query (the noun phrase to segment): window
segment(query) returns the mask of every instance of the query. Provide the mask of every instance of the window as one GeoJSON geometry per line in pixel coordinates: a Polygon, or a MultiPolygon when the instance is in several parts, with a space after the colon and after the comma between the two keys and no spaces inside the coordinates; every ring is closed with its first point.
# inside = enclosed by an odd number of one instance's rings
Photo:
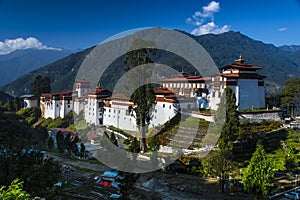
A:
{"type": "Polygon", "coordinates": [[[68,105],[68,108],[70,108],[70,105],[68,105]]]}
{"type": "Polygon", "coordinates": [[[163,108],[165,108],[165,104],[163,104],[163,108]]]}
{"type": "Polygon", "coordinates": [[[172,106],[170,104],[169,108],[170,110],[172,106]]]}

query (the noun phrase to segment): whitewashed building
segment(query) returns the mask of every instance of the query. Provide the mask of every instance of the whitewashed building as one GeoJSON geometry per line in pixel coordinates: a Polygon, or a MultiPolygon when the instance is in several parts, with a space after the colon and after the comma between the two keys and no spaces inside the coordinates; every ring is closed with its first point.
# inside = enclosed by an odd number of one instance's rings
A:
{"type": "Polygon", "coordinates": [[[111,96],[111,92],[105,89],[101,88],[96,88],[96,89],[89,92],[88,93],[87,98],[87,102],[84,109],[84,113],[85,119],[88,124],[99,125],[103,125],[103,117],[104,105],[106,101],[105,98],[109,97],[111,96]]]}
{"type": "MultiPolygon", "coordinates": [[[[130,111],[129,107],[135,108],[134,103],[127,97],[121,94],[119,94],[112,97],[110,101],[105,104],[104,110],[103,125],[113,126],[121,129],[135,131],[139,130],[136,124],[136,116],[134,112],[130,111]]],[[[149,125],[149,127],[154,127],[162,125],[175,116],[178,110],[178,102],[175,95],[169,89],[163,88],[157,88],[154,90],[156,97],[156,102],[154,105],[152,115],[153,115],[149,125]]]]}
{"type": "Polygon", "coordinates": [[[265,108],[265,94],[264,81],[262,80],[266,77],[257,73],[257,70],[261,69],[261,67],[250,65],[252,64],[246,64],[244,59],[240,55],[240,58],[233,63],[225,66],[221,68],[221,73],[212,78],[212,91],[210,95],[210,99],[211,109],[217,110],[220,99],[223,93],[225,88],[229,87],[235,92],[236,98],[236,102],[239,110],[247,110],[252,109],[265,108]]]}
{"type": "MultiPolygon", "coordinates": [[[[245,110],[257,108],[265,108],[264,77],[256,72],[261,68],[250,64],[246,64],[242,56],[233,63],[225,66],[221,68],[221,72],[213,77],[189,76],[183,72],[179,75],[175,77],[162,80],[162,85],[154,90],[156,97],[156,102],[153,108],[153,116],[149,125],[150,128],[162,125],[175,116],[178,111],[182,112],[200,109],[210,109],[217,110],[220,99],[226,87],[230,87],[235,93],[239,110],[245,110]]],[[[76,81],[76,90],[47,94],[43,94],[40,99],[40,106],[42,111],[42,115],[45,119],[49,117],[54,119],[59,117],[63,118],[68,112],[73,111],[78,114],[82,112],[87,123],[91,125],[100,125],[113,126],[121,129],[134,131],[138,130],[136,123],[135,113],[130,111],[129,107],[135,108],[134,104],[130,99],[121,94],[111,96],[111,92],[99,87],[91,91],[91,81],[85,80],[76,81]]]]}
{"type": "Polygon", "coordinates": [[[26,108],[30,108],[37,107],[38,105],[38,98],[36,96],[29,94],[25,95],[21,95],[23,96],[19,97],[23,99],[23,107],[26,108]]]}
{"type": "Polygon", "coordinates": [[[55,119],[59,117],[63,118],[67,115],[66,114],[73,110],[74,105],[73,104],[73,95],[77,95],[75,90],[69,90],[67,91],[54,93],[42,94],[40,98],[40,106],[42,115],[41,116],[45,118],[50,118],[55,119]]]}
{"type": "Polygon", "coordinates": [[[92,90],[91,85],[92,81],[88,80],[77,80],[75,86],[76,86],[77,96],[76,96],[73,98],[74,102],[74,113],[79,114],[80,112],[84,112],[85,106],[87,103],[87,97],[88,93],[92,90]]]}

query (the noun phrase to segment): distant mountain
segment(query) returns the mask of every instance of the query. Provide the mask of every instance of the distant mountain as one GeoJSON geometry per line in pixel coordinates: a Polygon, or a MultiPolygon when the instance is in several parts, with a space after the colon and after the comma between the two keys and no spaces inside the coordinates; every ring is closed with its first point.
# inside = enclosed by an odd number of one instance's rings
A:
{"type": "Polygon", "coordinates": [[[81,52],[73,53],[65,57],[50,64],[30,72],[22,76],[14,81],[10,84],[4,86],[4,91],[14,96],[18,96],[22,95],[31,91],[31,84],[36,76],[39,75],[45,76],[49,76],[51,80],[51,85],[52,91],[60,91],[72,88],[75,78],[78,69],[81,64],[85,58],[86,55],[90,52],[92,47],[81,52]]]}
{"type": "Polygon", "coordinates": [[[70,54],[72,52],[69,50],[57,50],[35,49],[26,49],[24,50],[17,50],[6,55],[0,55],[0,71],[1,77],[0,82],[0,86],[2,86],[13,81],[22,75],[27,73],[38,68],[53,62],[70,54]]]}
{"type": "Polygon", "coordinates": [[[298,52],[299,51],[300,53],[300,45],[284,45],[279,47],[281,50],[293,52],[298,52]]]}
{"type": "MultiPolygon", "coordinates": [[[[216,65],[220,67],[232,63],[242,54],[247,63],[263,67],[264,68],[258,72],[267,76],[266,81],[266,88],[268,93],[278,92],[283,87],[285,80],[295,77],[299,77],[300,73],[300,52],[283,50],[271,44],[266,44],[260,41],[254,40],[238,32],[229,31],[225,33],[216,35],[212,34],[197,36],[190,35],[189,33],[184,33],[193,38],[203,46],[215,61],[216,65]]],[[[4,89],[7,93],[18,95],[22,95],[25,91],[31,89],[30,85],[36,75],[49,75],[52,82],[51,85],[53,91],[67,90],[72,88],[76,74],[85,57],[93,48],[92,47],[81,52],[70,55],[51,64],[24,75],[10,84],[5,86],[4,89]]],[[[170,66],[179,71],[183,70],[190,74],[194,74],[195,70],[187,61],[174,54],[162,51],[158,51],[154,58],[155,62],[164,64],[170,66]]],[[[101,85],[109,89],[113,88],[115,81],[121,77],[124,71],[124,62],[125,56],[120,56],[117,60],[112,63],[101,78],[100,81],[101,85]]]]}

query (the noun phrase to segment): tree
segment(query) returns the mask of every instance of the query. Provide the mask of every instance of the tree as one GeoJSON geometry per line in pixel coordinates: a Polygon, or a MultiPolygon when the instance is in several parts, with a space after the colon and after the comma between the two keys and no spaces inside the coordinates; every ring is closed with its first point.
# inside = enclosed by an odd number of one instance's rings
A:
{"type": "Polygon", "coordinates": [[[299,112],[300,106],[300,78],[293,78],[291,79],[290,79],[285,82],[285,86],[281,92],[280,94],[281,96],[281,104],[284,109],[285,107],[290,115],[290,116],[294,116],[296,114],[300,114],[294,112],[297,111],[299,112]]]}
{"type": "MultiPolygon", "coordinates": [[[[60,178],[60,167],[59,163],[52,158],[47,157],[38,150],[30,148],[31,149],[27,149],[12,147],[14,148],[5,148],[6,155],[0,154],[0,185],[7,185],[11,183],[14,179],[19,178],[24,181],[24,190],[34,196],[38,195],[43,196],[49,194],[49,190],[60,178]]],[[[3,152],[3,149],[0,150],[3,152]]]]}
{"type": "Polygon", "coordinates": [[[22,102],[22,100],[20,98],[16,97],[15,97],[13,101],[13,105],[15,109],[15,111],[17,111],[21,108],[22,102]]]}
{"type": "Polygon", "coordinates": [[[214,174],[219,177],[219,185],[220,191],[224,192],[225,190],[225,184],[226,180],[228,177],[228,171],[230,171],[233,164],[228,158],[228,154],[227,156],[226,153],[218,151],[211,153],[203,163],[203,168],[207,168],[208,173],[210,173],[214,174]]]}
{"type": "Polygon", "coordinates": [[[136,160],[137,156],[137,155],[135,154],[140,152],[140,146],[139,142],[135,136],[133,139],[128,139],[124,140],[124,144],[127,145],[128,145],[128,151],[133,153],[132,156],[133,154],[133,159],[136,160]]]}
{"type": "Polygon", "coordinates": [[[43,93],[50,93],[51,91],[51,85],[50,85],[51,83],[50,78],[48,76],[42,77],[41,75],[37,75],[31,85],[32,87],[32,91],[31,91],[33,95],[39,96],[43,93]]]}
{"type": "Polygon", "coordinates": [[[8,111],[15,111],[15,109],[14,105],[12,101],[8,101],[4,106],[6,107],[8,111]]]}
{"type": "MultiPolygon", "coordinates": [[[[136,115],[136,122],[139,129],[141,138],[140,139],[141,151],[147,151],[146,138],[146,134],[148,130],[148,126],[152,117],[153,106],[155,103],[155,96],[154,91],[152,85],[149,83],[141,86],[135,90],[130,99],[134,102],[135,106],[133,109],[136,115]]],[[[154,46],[153,42],[140,39],[137,39],[133,41],[131,49],[126,53],[126,58],[124,63],[128,65],[126,71],[130,70],[137,66],[144,64],[148,64],[153,63],[151,56],[155,55],[157,49],[153,48],[138,48],[144,46],[154,46]]],[[[151,77],[152,71],[149,67],[148,69],[144,69],[143,73],[135,73],[136,80],[141,80],[146,81],[144,80],[151,77]]]]}
{"type": "Polygon", "coordinates": [[[56,135],[56,138],[57,148],[60,153],[63,153],[65,151],[64,140],[64,136],[62,132],[60,131],[58,131],[56,135]]]}
{"type": "Polygon", "coordinates": [[[216,113],[214,118],[215,122],[215,129],[219,131],[220,130],[221,130],[221,134],[219,140],[219,148],[221,152],[232,152],[233,147],[233,143],[232,143],[237,137],[239,130],[239,120],[236,103],[236,99],[235,94],[230,87],[226,87],[220,101],[219,107],[216,113]]]}
{"type": "Polygon", "coordinates": [[[110,140],[114,145],[118,147],[118,142],[116,138],[114,133],[112,132],[111,131],[110,140]]]}
{"type": "Polygon", "coordinates": [[[120,188],[120,192],[122,195],[122,199],[126,200],[130,198],[129,197],[130,192],[133,188],[133,187],[137,180],[139,176],[139,174],[129,173],[124,173],[124,178],[121,184],[120,188]]]}
{"type": "Polygon", "coordinates": [[[13,181],[8,188],[5,186],[0,187],[0,199],[7,200],[28,200],[30,199],[30,195],[25,191],[23,189],[23,181],[20,181],[18,178],[14,180],[13,181]]]}
{"type": "Polygon", "coordinates": [[[47,141],[47,145],[49,150],[52,150],[54,147],[54,142],[51,136],[50,136],[47,141]]]}
{"type": "Polygon", "coordinates": [[[149,146],[151,151],[158,151],[160,147],[160,143],[158,139],[158,136],[156,135],[152,136],[150,139],[149,146]]]}
{"type": "Polygon", "coordinates": [[[85,152],[86,148],[84,144],[82,142],[80,145],[80,151],[81,157],[85,158],[83,157],[85,157],[85,152]]]}
{"type": "Polygon", "coordinates": [[[260,200],[265,198],[264,197],[271,191],[269,190],[273,187],[272,180],[273,182],[274,173],[270,163],[266,156],[266,153],[260,141],[257,145],[256,150],[253,154],[250,162],[247,168],[244,173],[242,181],[247,191],[255,195],[256,199],[260,200]]]}

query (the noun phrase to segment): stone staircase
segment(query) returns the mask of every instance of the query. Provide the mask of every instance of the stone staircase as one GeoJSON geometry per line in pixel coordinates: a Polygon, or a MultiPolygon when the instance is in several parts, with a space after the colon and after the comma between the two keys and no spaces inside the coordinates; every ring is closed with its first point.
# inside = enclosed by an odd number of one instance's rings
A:
{"type": "Polygon", "coordinates": [[[207,132],[206,130],[201,130],[190,128],[185,127],[181,127],[178,130],[173,132],[165,137],[165,138],[168,142],[167,146],[175,148],[184,149],[190,149],[201,148],[201,144],[200,146],[202,140],[205,136],[207,132]]]}

